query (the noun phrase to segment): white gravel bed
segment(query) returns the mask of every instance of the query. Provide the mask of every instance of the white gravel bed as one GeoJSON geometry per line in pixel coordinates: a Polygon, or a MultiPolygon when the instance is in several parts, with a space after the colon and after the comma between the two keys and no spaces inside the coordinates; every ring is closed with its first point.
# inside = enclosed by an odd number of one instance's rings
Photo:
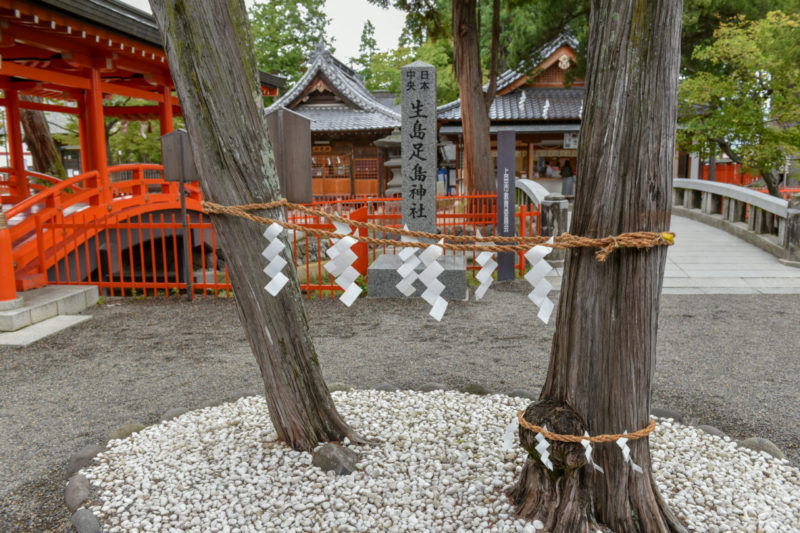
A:
{"type": "MultiPolygon", "coordinates": [[[[258,396],[192,412],[144,430],[124,440],[111,441],[107,450],[84,473],[98,493],[93,510],[107,531],[445,531],[534,531],[533,525],[514,519],[505,492],[519,475],[526,454],[501,450],[505,426],[530,400],[499,395],[481,396],[450,392],[392,392],[361,390],[333,393],[339,411],[360,434],[382,442],[373,446],[348,446],[359,454],[359,472],[336,478],[311,465],[311,454],[296,452],[277,442],[264,399],[258,396]]],[[[655,477],[665,498],[694,532],[800,531],[800,471],[783,461],[742,448],[728,438],[723,439],[662,419],[650,439],[655,477]]]]}

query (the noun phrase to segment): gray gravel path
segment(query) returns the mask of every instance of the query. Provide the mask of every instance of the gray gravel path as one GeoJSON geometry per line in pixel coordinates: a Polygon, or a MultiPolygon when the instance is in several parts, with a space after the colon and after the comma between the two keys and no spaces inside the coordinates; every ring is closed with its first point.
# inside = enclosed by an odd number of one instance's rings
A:
{"type": "MultiPolygon", "coordinates": [[[[258,369],[247,345],[232,301],[209,299],[190,303],[173,300],[115,300],[92,309],[93,320],[25,348],[0,347],[0,531],[68,531],[69,518],[62,502],[65,465],[70,454],[86,444],[102,442],[111,430],[127,422],[154,423],[170,407],[194,408],[262,391],[258,369]]],[[[350,310],[334,300],[309,300],[307,308],[326,380],[368,389],[385,384],[412,389],[426,382],[440,382],[454,389],[475,382],[502,393],[521,388],[537,392],[545,377],[553,327],[535,321],[535,309],[525,298],[526,285],[516,282],[490,290],[483,302],[452,302],[441,324],[429,319],[425,302],[360,299],[350,310]]],[[[713,424],[737,439],[760,434],[775,441],[795,464],[800,464],[800,336],[800,295],[669,295],[663,296],[653,405],[682,411],[689,422],[713,424]]]]}

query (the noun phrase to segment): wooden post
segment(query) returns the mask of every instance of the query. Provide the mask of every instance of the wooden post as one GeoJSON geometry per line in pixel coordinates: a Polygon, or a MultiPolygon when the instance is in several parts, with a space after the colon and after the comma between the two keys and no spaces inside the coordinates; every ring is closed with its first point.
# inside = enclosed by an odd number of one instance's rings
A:
{"type": "MultiPolygon", "coordinates": [[[[151,6],[161,30],[171,72],[182,107],[204,195],[207,200],[226,205],[269,202],[280,197],[280,188],[255,66],[252,37],[243,0],[151,0],[151,6]]],[[[321,441],[340,440],[346,436],[360,441],[338,413],[323,379],[303,307],[290,246],[284,231],[280,237],[286,247],[283,253],[288,264],[284,269],[290,280],[280,293],[273,297],[263,288],[270,280],[262,271],[267,264],[261,253],[267,245],[262,226],[235,216],[211,214],[210,218],[229,270],[240,318],[261,372],[270,417],[279,438],[295,449],[311,450],[321,441]]],[[[284,208],[261,211],[266,217],[285,220],[284,208]]]]}
{"type": "Polygon", "coordinates": [[[93,67],[90,71],[90,87],[87,98],[89,143],[91,147],[92,161],[92,169],[98,172],[98,185],[100,189],[100,198],[103,203],[111,203],[111,193],[110,176],[108,172],[107,153],[105,134],[100,73],[98,69],[93,67]]]}
{"type": "Polygon", "coordinates": [[[13,301],[17,299],[15,283],[14,265],[12,249],[12,242],[10,232],[4,212],[0,212],[0,302],[7,301],[13,301]]]}
{"type": "Polygon", "coordinates": [[[21,131],[21,121],[19,107],[19,98],[18,91],[14,89],[6,90],[7,108],[7,123],[8,139],[10,151],[11,167],[13,171],[15,183],[17,202],[30,196],[28,181],[25,171],[23,143],[21,131]]]}
{"type": "Polygon", "coordinates": [[[81,101],[78,106],[79,112],[78,121],[80,145],[81,165],[81,173],[87,172],[91,169],[93,158],[89,137],[88,118],[88,108],[85,103],[87,98],[86,92],[82,91],[81,101]]]}
{"type": "Polygon", "coordinates": [[[173,116],[171,91],[170,87],[165,85],[162,90],[163,101],[159,103],[160,134],[164,135],[173,131],[173,116]]]}
{"type": "Polygon", "coordinates": [[[528,157],[528,161],[527,170],[528,174],[527,179],[534,179],[534,170],[535,166],[534,157],[534,145],[531,141],[528,145],[528,151],[527,149],[528,157]]]}

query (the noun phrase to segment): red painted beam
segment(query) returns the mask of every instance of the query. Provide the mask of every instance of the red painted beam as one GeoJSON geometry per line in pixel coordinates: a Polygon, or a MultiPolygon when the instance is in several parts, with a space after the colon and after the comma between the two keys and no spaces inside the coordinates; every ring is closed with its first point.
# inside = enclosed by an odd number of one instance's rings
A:
{"type": "MultiPolygon", "coordinates": [[[[18,103],[20,108],[69,114],[78,115],[79,111],[77,107],[73,107],[60,105],[50,104],[22,100],[18,103]]],[[[0,98],[0,105],[5,106],[7,105],[7,98],[0,98]]]]}
{"type": "Polygon", "coordinates": [[[58,85],[71,88],[88,89],[91,83],[86,78],[45,69],[32,68],[7,61],[0,62],[0,75],[5,76],[13,76],[38,81],[54,83],[58,85]]]}

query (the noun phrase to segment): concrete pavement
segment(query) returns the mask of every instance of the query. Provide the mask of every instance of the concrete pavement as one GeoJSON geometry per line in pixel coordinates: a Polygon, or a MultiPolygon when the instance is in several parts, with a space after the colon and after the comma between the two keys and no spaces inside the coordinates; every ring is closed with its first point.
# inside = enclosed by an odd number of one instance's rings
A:
{"type": "Polygon", "coordinates": [[[800,294],[800,269],[781,264],[776,257],[726,232],[699,222],[673,215],[670,229],[676,233],[675,245],[669,249],[664,280],[663,294],[800,294]]]}

